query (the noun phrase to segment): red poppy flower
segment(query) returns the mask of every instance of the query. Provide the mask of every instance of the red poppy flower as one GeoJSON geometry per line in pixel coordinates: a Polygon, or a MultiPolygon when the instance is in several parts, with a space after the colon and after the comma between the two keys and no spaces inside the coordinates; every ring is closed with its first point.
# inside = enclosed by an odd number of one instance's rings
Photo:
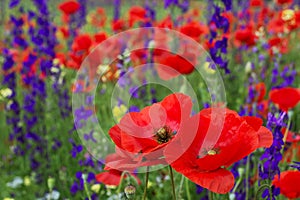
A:
{"type": "Polygon", "coordinates": [[[198,41],[201,35],[205,33],[207,33],[208,29],[206,26],[202,25],[201,25],[197,22],[191,22],[185,25],[180,28],[180,32],[198,41]]]}
{"type": "Polygon", "coordinates": [[[282,54],[287,53],[288,49],[288,40],[283,38],[276,37],[269,39],[269,43],[268,41],[270,47],[271,53],[272,56],[273,54],[273,48],[276,47],[282,54]]]}
{"type": "Polygon", "coordinates": [[[83,50],[88,51],[92,44],[92,40],[90,36],[87,34],[82,34],[84,35],[80,35],[75,38],[73,43],[72,46],[72,50],[77,51],[83,50]]]}
{"type": "MultiPolygon", "coordinates": [[[[96,180],[101,183],[103,183],[106,185],[110,185],[115,186],[119,185],[122,177],[122,174],[123,172],[107,166],[105,166],[104,170],[107,170],[96,175],[96,180]]],[[[118,160],[118,157],[120,157],[116,154],[111,154],[107,156],[105,162],[107,163],[109,162],[118,160]]],[[[139,184],[140,182],[140,181],[135,175],[131,174],[129,175],[133,176],[136,179],[139,184]]],[[[124,177],[125,179],[127,176],[127,174],[125,174],[124,177]]]]}
{"type": "Polygon", "coordinates": [[[271,20],[270,21],[268,24],[268,31],[272,33],[283,33],[285,28],[284,27],[285,23],[284,22],[281,18],[275,18],[271,20]]]}
{"type": "Polygon", "coordinates": [[[235,40],[236,40],[241,43],[244,44],[246,44],[248,46],[252,46],[256,43],[255,42],[256,37],[254,33],[250,28],[245,28],[247,29],[240,29],[236,31],[235,36],[235,40]]]}
{"type": "Polygon", "coordinates": [[[173,27],[173,22],[171,16],[167,16],[167,17],[158,23],[157,26],[161,28],[165,28],[172,29],[173,27]]]}
{"type": "Polygon", "coordinates": [[[134,172],[137,168],[141,167],[150,166],[161,164],[167,165],[167,162],[163,159],[156,159],[160,156],[161,152],[159,150],[155,153],[150,154],[144,153],[145,154],[139,153],[133,153],[125,151],[117,147],[116,146],[116,151],[115,153],[110,155],[106,158],[105,165],[105,170],[113,169],[121,171],[134,172]]]}
{"type": "Polygon", "coordinates": [[[118,148],[122,151],[126,151],[132,154],[142,154],[138,157],[148,160],[159,160],[163,155],[163,147],[172,145],[172,140],[178,136],[185,133],[187,130],[192,141],[193,129],[195,134],[197,129],[192,128],[198,124],[193,124],[188,120],[191,112],[192,104],[190,97],[180,93],[176,93],[168,96],[161,101],[145,108],[139,112],[132,112],[128,113],[121,119],[120,123],[112,127],[109,131],[110,136],[118,148]],[[188,131],[186,127],[190,127],[188,131]]]}
{"type": "Polygon", "coordinates": [[[289,4],[293,2],[293,0],[277,0],[277,2],[276,0],[277,4],[281,5],[285,4],[289,4]]]}
{"type": "Polygon", "coordinates": [[[100,43],[108,38],[107,37],[107,36],[105,32],[101,32],[94,35],[94,36],[96,43],[100,43]]]}
{"type": "Polygon", "coordinates": [[[139,6],[134,6],[130,8],[129,13],[129,26],[131,27],[137,22],[144,22],[146,19],[146,10],[143,8],[139,6]]]}
{"type": "Polygon", "coordinates": [[[250,6],[253,7],[262,7],[264,3],[263,0],[251,0],[250,2],[250,6]]]}
{"type": "Polygon", "coordinates": [[[167,55],[159,59],[158,63],[162,64],[163,65],[158,65],[157,68],[158,74],[162,79],[167,80],[171,78],[175,77],[182,74],[189,74],[193,72],[194,68],[193,62],[194,63],[196,62],[195,59],[191,53],[191,55],[187,54],[184,58],[178,55],[167,54],[167,55]],[[186,58],[191,58],[188,60],[184,59],[186,58]]]}
{"type": "Polygon", "coordinates": [[[76,1],[74,1],[70,0],[72,1],[67,1],[60,4],[59,4],[58,8],[59,6],[59,8],[64,14],[69,15],[74,13],[78,11],[80,7],[80,4],[76,1]]]}
{"type": "Polygon", "coordinates": [[[100,173],[96,175],[96,179],[97,181],[105,184],[106,185],[111,185],[115,186],[119,185],[121,179],[122,173],[122,171],[111,169],[111,170],[100,173]]]}
{"type": "MultiPolygon", "coordinates": [[[[262,120],[255,117],[240,117],[236,112],[226,109],[226,113],[222,130],[216,144],[208,146],[207,143],[207,138],[213,138],[218,131],[215,118],[213,121],[212,118],[212,108],[202,110],[199,114],[200,116],[198,131],[195,139],[186,152],[181,157],[171,164],[174,169],[188,178],[197,184],[214,192],[223,194],[229,192],[232,188],[234,184],[234,177],[231,172],[223,168],[229,166],[248,155],[260,147],[267,147],[271,146],[273,139],[272,133],[266,128],[262,126],[262,120]]],[[[170,157],[175,149],[167,147],[165,154],[166,158],[170,157]]],[[[181,136],[175,139],[178,140],[185,140],[181,136]]]]}
{"type": "Polygon", "coordinates": [[[295,11],[295,22],[298,28],[299,26],[300,28],[300,11],[298,10],[299,11],[295,11]]]}
{"type": "Polygon", "coordinates": [[[273,89],[269,94],[270,100],[274,103],[278,105],[280,109],[286,112],[290,109],[296,106],[300,100],[300,94],[298,89],[289,87],[285,87],[287,88],[275,89],[273,89]]]}
{"type": "Polygon", "coordinates": [[[298,184],[298,183],[300,179],[300,171],[297,171],[290,170],[282,172],[281,171],[280,177],[279,179],[278,175],[275,176],[273,181],[273,185],[279,188],[280,188],[280,193],[284,195],[285,197],[290,198],[299,198],[300,196],[300,184],[298,184]]]}
{"type": "Polygon", "coordinates": [[[117,32],[125,30],[126,26],[126,24],[124,20],[120,19],[118,20],[116,20],[112,22],[112,30],[116,32],[117,32]]]}

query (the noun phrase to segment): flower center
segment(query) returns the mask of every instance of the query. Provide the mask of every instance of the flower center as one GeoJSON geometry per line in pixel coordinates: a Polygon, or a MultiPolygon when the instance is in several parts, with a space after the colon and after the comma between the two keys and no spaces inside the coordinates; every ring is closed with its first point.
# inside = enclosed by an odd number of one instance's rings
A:
{"type": "Polygon", "coordinates": [[[211,149],[206,151],[206,155],[213,156],[220,153],[220,149],[218,148],[213,148],[211,149]]]}
{"type": "MultiPolygon", "coordinates": [[[[206,156],[212,156],[216,155],[220,153],[220,149],[218,148],[214,148],[210,149],[205,149],[203,150],[203,154],[206,156]]],[[[202,158],[198,156],[197,158],[202,158]]]]}
{"type": "Polygon", "coordinates": [[[212,149],[208,151],[207,154],[208,155],[216,155],[217,153],[217,151],[213,149],[212,149]]]}
{"type": "Polygon", "coordinates": [[[157,142],[161,144],[163,143],[167,143],[173,136],[173,134],[171,128],[167,126],[164,126],[157,131],[156,132],[154,137],[157,142]]]}

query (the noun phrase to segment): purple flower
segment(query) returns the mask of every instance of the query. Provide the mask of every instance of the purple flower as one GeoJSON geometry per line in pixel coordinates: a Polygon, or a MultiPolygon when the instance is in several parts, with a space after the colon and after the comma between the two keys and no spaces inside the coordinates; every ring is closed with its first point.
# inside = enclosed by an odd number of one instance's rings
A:
{"type": "Polygon", "coordinates": [[[179,4],[178,0],[164,0],[164,7],[165,9],[173,5],[178,5],[179,4]]]}
{"type": "Polygon", "coordinates": [[[299,172],[300,170],[300,162],[294,161],[292,162],[295,164],[291,164],[290,167],[297,169],[299,172]]]}
{"type": "Polygon", "coordinates": [[[72,157],[75,158],[79,152],[80,153],[83,149],[83,146],[82,145],[78,145],[78,146],[74,144],[72,149],[71,152],[72,157]]]}
{"type": "Polygon", "coordinates": [[[82,106],[81,107],[76,109],[74,113],[74,122],[77,128],[82,128],[85,123],[81,121],[84,120],[82,121],[87,121],[89,117],[90,118],[93,114],[93,111],[89,109],[87,109],[82,106]]]}
{"type": "MultiPolygon", "coordinates": [[[[280,162],[282,158],[282,156],[281,151],[284,144],[283,141],[283,135],[281,132],[282,127],[285,126],[285,121],[287,117],[286,113],[282,112],[277,115],[270,113],[268,115],[267,127],[271,130],[273,130],[273,143],[270,148],[267,148],[260,158],[263,162],[264,163],[259,165],[259,177],[263,180],[272,181],[274,177],[276,174],[280,175],[279,161],[280,162]]],[[[272,192],[274,197],[275,196],[279,195],[279,194],[276,188],[272,187],[272,192]]],[[[266,197],[270,198],[269,194],[270,195],[268,190],[265,190],[262,195],[264,198],[266,197]]]]}
{"type": "Polygon", "coordinates": [[[20,2],[20,0],[11,0],[9,4],[9,8],[11,9],[17,6],[20,2]]]}
{"type": "MultiPolygon", "coordinates": [[[[210,35],[211,37],[209,41],[210,43],[214,42],[212,41],[217,38],[217,32],[216,28],[223,31],[223,33],[227,33],[230,25],[228,19],[222,15],[223,10],[218,6],[214,4],[214,12],[209,23],[210,25],[210,35]]],[[[228,68],[228,61],[223,57],[226,55],[227,51],[227,42],[228,44],[227,38],[223,37],[222,39],[216,41],[214,46],[210,49],[210,54],[211,58],[220,68],[225,70],[225,73],[230,73],[230,71],[228,68]]],[[[230,9],[231,7],[231,0],[223,0],[224,5],[225,3],[226,9],[230,9]]]]}
{"type": "Polygon", "coordinates": [[[156,2],[154,1],[152,1],[152,6],[149,2],[149,0],[146,0],[145,4],[144,8],[145,7],[147,17],[148,17],[153,21],[157,20],[156,19],[156,12],[155,8],[156,2]]]}
{"type": "Polygon", "coordinates": [[[120,12],[121,0],[114,0],[114,19],[113,17],[114,21],[115,21],[119,19],[120,17],[120,12]]]}

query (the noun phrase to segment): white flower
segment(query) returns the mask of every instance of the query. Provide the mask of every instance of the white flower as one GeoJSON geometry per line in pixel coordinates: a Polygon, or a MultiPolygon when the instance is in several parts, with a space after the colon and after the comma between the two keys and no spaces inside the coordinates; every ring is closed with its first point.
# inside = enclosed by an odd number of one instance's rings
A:
{"type": "Polygon", "coordinates": [[[60,193],[58,191],[54,190],[50,193],[48,193],[45,195],[45,199],[49,200],[52,199],[50,200],[55,200],[59,199],[60,195],[60,193]]]}
{"type": "Polygon", "coordinates": [[[23,184],[23,179],[20,177],[15,177],[13,181],[9,182],[6,184],[7,186],[12,188],[16,188],[22,184],[23,184]]]}

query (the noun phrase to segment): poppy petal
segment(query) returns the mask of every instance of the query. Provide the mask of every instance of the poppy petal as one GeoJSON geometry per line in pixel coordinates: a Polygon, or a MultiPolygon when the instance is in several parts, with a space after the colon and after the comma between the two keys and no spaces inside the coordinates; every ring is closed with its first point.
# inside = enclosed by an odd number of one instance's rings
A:
{"type": "Polygon", "coordinates": [[[188,119],[189,119],[191,113],[192,107],[192,101],[190,97],[186,95],[180,93],[176,93],[168,96],[160,103],[162,105],[166,112],[167,116],[167,125],[174,130],[178,130],[182,121],[188,119]]]}
{"type": "Polygon", "coordinates": [[[103,172],[101,173],[96,175],[96,179],[97,181],[105,184],[106,185],[111,185],[115,186],[119,185],[121,178],[121,172],[117,173],[113,171],[117,171],[115,170],[111,171],[111,170],[107,172],[103,172]]]}
{"type": "Polygon", "coordinates": [[[192,181],[197,184],[213,192],[221,194],[225,194],[227,193],[233,188],[234,184],[234,177],[231,172],[225,169],[220,168],[214,171],[204,172],[202,172],[196,169],[192,169],[184,175],[192,181]]]}
{"type": "Polygon", "coordinates": [[[268,148],[272,145],[273,141],[273,135],[271,131],[265,127],[261,126],[259,130],[258,131],[259,147],[264,147],[268,148]]]}
{"type": "Polygon", "coordinates": [[[251,127],[252,125],[252,128],[256,131],[258,131],[262,125],[263,124],[263,120],[257,117],[249,116],[244,116],[242,117],[251,127]]]}
{"type": "Polygon", "coordinates": [[[287,88],[275,89],[273,89],[269,94],[271,101],[279,106],[280,109],[286,112],[290,109],[296,106],[300,100],[300,95],[298,89],[289,87],[285,87],[287,88]]]}

